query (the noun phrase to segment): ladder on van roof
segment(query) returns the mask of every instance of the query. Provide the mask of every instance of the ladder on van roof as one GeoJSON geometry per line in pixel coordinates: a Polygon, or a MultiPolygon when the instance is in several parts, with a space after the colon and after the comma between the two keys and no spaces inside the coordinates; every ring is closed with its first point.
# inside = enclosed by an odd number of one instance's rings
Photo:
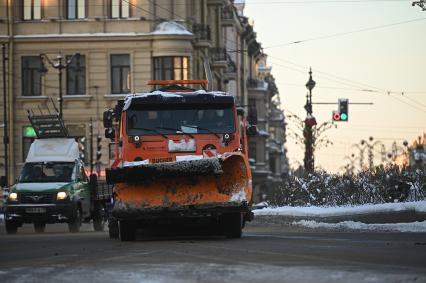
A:
{"type": "Polygon", "coordinates": [[[44,138],[68,138],[68,131],[63,121],[57,112],[52,114],[47,106],[48,113],[43,113],[39,107],[40,114],[36,114],[31,110],[27,110],[29,120],[36,134],[37,138],[43,139],[44,138]]]}

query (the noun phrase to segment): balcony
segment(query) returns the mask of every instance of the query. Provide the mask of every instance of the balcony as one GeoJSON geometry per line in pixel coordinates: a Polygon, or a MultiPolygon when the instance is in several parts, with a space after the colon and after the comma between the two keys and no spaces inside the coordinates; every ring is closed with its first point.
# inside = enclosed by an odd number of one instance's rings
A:
{"type": "Polygon", "coordinates": [[[228,66],[227,53],[225,48],[209,48],[210,58],[212,62],[212,66],[216,68],[227,68],[228,66]]]}
{"type": "Polygon", "coordinates": [[[257,89],[266,90],[267,88],[267,83],[265,82],[266,81],[260,80],[249,78],[247,81],[247,88],[252,89],[257,89]]]}
{"type": "Polygon", "coordinates": [[[237,77],[237,67],[235,62],[234,62],[229,54],[227,54],[227,70],[226,68],[225,76],[230,80],[235,80],[237,77]]]}
{"type": "Polygon", "coordinates": [[[221,17],[222,21],[222,26],[232,26],[235,24],[234,9],[234,8],[230,5],[223,8],[222,9],[221,17]]]}
{"type": "Polygon", "coordinates": [[[207,25],[198,24],[194,24],[192,30],[193,33],[195,37],[195,43],[196,47],[210,47],[211,45],[210,40],[211,42],[211,31],[209,26],[207,25]]]}

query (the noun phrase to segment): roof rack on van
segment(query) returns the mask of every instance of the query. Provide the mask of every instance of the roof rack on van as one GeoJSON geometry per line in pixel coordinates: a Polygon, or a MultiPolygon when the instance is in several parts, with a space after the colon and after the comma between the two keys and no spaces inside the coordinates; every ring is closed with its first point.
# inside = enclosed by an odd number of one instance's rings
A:
{"type": "Polygon", "coordinates": [[[52,114],[47,106],[47,114],[43,113],[39,107],[40,114],[36,115],[32,110],[27,110],[29,120],[38,138],[42,139],[43,138],[64,138],[68,137],[68,132],[62,119],[57,112],[52,114]]]}

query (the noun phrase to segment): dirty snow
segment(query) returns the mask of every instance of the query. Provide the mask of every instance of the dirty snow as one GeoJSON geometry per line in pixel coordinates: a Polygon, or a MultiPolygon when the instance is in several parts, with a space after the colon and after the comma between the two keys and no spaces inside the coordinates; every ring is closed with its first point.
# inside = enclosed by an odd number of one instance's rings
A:
{"type": "Polygon", "coordinates": [[[310,220],[293,221],[292,225],[308,227],[309,228],[318,228],[341,229],[359,230],[378,231],[388,231],[411,232],[426,232],[426,221],[418,222],[403,223],[381,224],[367,224],[360,222],[349,221],[345,221],[337,223],[328,223],[318,222],[310,220]]]}
{"type": "Polygon", "coordinates": [[[318,207],[314,206],[304,207],[292,207],[288,206],[282,207],[270,207],[254,210],[255,215],[271,215],[294,216],[326,217],[333,216],[355,215],[371,213],[405,211],[426,212],[426,201],[420,201],[416,202],[395,203],[375,204],[369,204],[357,206],[328,207],[318,207]]]}
{"type": "Polygon", "coordinates": [[[230,201],[233,202],[241,202],[246,201],[246,195],[244,190],[241,190],[237,192],[232,194],[230,201]]]}
{"type": "Polygon", "coordinates": [[[187,152],[196,151],[195,139],[190,139],[187,141],[184,139],[179,140],[181,141],[176,142],[172,140],[169,140],[168,143],[168,148],[169,152],[187,152]]]}

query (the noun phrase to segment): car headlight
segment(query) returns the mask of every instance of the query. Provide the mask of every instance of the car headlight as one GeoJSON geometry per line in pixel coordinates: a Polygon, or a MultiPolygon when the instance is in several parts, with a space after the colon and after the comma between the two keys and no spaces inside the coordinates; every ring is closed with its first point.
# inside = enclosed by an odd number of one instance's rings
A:
{"type": "Polygon", "coordinates": [[[17,201],[18,199],[18,194],[14,192],[13,192],[11,193],[10,193],[8,198],[10,202],[11,201],[17,201]]]}
{"type": "Polygon", "coordinates": [[[57,200],[63,200],[67,198],[67,193],[65,192],[58,192],[57,195],[57,200]]]}

